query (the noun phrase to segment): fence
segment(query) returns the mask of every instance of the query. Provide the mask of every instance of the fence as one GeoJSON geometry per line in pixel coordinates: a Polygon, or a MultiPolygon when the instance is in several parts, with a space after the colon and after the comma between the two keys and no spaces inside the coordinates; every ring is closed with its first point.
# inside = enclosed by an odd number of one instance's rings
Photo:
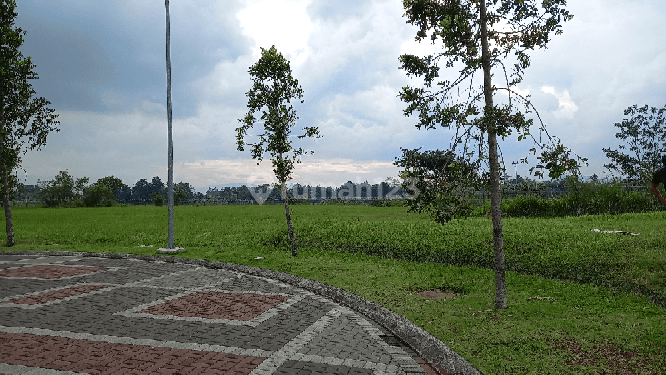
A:
{"type": "Polygon", "coordinates": [[[33,207],[42,205],[42,202],[38,200],[31,200],[25,199],[23,200],[15,200],[11,202],[10,206],[19,208],[20,207],[33,207]]]}

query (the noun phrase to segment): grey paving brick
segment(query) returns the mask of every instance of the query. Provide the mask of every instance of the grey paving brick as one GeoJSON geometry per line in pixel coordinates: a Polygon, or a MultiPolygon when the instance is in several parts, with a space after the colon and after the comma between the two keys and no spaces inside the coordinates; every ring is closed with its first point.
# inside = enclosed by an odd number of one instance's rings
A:
{"type": "MultiPolygon", "coordinates": [[[[35,265],[82,266],[103,267],[102,271],[60,279],[18,278],[0,277],[0,333],[28,335],[27,337],[58,337],[96,345],[132,345],[137,348],[156,348],[160,350],[185,350],[192,353],[221,353],[247,357],[252,375],[285,374],[390,374],[427,373],[419,364],[419,354],[403,341],[397,339],[395,332],[368,317],[377,315],[356,297],[343,305],[335,301],[346,296],[344,291],[334,291],[329,287],[289,275],[237,265],[164,257],[136,256],[118,254],[99,256],[78,253],[0,254],[0,271],[12,267],[30,267],[35,265]],[[282,296],[244,321],[183,315],[178,309],[168,313],[145,313],[150,306],[161,306],[189,295],[238,295],[253,296],[233,309],[256,309],[247,304],[261,301],[262,296],[282,296]],[[88,285],[105,285],[105,288],[82,288],[87,292],[31,305],[8,304],[3,301],[88,285]],[[345,306],[361,307],[357,311],[345,306]]],[[[444,365],[463,369],[462,373],[477,373],[465,361],[449,356],[456,361],[444,365]]],[[[18,373],[26,369],[17,365],[3,364],[0,358],[0,372],[18,373]]],[[[32,372],[46,369],[25,367],[32,372]]]]}

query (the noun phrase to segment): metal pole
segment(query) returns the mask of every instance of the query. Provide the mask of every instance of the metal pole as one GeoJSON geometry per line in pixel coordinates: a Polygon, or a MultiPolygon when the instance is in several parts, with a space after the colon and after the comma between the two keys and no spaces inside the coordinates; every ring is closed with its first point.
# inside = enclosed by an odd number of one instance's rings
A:
{"type": "Polygon", "coordinates": [[[170,50],[170,30],[169,7],[169,0],[165,0],[166,12],[166,30],[167,36],[166,53],[167,75],[167,104],[168,126],[168,249],[174,249],[174,239],[173,188],[173,151],[172,128],[172,113],[171,90],[171,73],[170,50]]]}
{"type": "Polygon", "coordinates": [[[166,57],[167,79],[167,105],[168,127],[168,188],[167,192],[168,204],[168,245],[166,249],[161,248],[156,251],[159,253],[174,253],[186,251],[182,248],[176,248],[174,245],[174,211],[173,176],[173,151],[172,128],[172,113],[171,90],[171,73],[170,50],[170,29],[169,6],[169,0],[165,0],[166,16],[166,57]]]}

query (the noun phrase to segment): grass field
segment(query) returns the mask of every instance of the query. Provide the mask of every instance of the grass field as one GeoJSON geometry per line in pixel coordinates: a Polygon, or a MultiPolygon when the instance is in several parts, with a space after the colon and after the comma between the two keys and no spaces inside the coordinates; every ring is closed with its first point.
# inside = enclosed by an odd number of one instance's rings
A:
{"type": "MultiPolygon", "coordinates": [[[[283,206],[180,206],[175,208],[175,245],[188,249],[181,257],[229,262],[276,270],[336,286],[380,304],[404,316],[437,337],[486,374],[513,373],[665,373],[666,360],[666,212],[553,218],[503,218],[504,238],[507,269],[507,310],[494,310],[494,279],[491,219],[484,217],[455,220],[441,227],[425,215],[409,214],[406,207],[328,206],[292,206],[292,218],[300,250],[297,258],[290,257],[283,206]],[[454,292],[459,296],[445,300],[426,299],[416,293],[427,289],[454,292]],[[597,233],[590,229],[629,231],[639,236],[597,233]]],[[[112,252],[155,255],[155,248],[167,246],[167,208],[150,206],[101,208],[25,208],[13,210],[16,246],[4,250],[112,252]]]]}

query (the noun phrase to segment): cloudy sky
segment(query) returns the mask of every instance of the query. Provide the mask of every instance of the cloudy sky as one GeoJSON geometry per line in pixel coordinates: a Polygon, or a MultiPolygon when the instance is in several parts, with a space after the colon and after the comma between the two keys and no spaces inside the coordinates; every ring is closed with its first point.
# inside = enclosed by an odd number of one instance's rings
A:
{"type": "MultiPolygon", "coordinates": [[[[316,152],[303,157],[295,170],[293,183],[338,187],[347,181],[377,183],[398,175],[400,169],[391,163],[402,154],[399,148],[448,149],[452,135],[447,129],[417,130],[417,119],[403,116],[405,105],[397,96],[402,86],[419,84],[398,70],[400,53],[427,54],[441,49],[441,45],[415,43],[416,27],[405,22],[401,0],[174,0],[170,2],[174,162],[174,180],[187,182],[203,191],[209,186],[240,183],[258,184],[275,182],[269,157],[257,167],[249,151],[237,152],[235,128],[245,113],[251,81],[247,69],[260,58],[260,48],[274,46],[290,60],[294,76],[303,85],[305,103],[293,103],[300,119],[291,134],[298,135],[303,126],[318,126],[323,137],[317,140],[295,140],[294,144],[316,152]]],[[[167,182],[167,131],[165,41],[165,8],[162,0],[32,0],[18,2],[16,25],[27,31],[22,53],[33,58],[40,79],[31,81],[38,95],[49,99],[59,115],[61,132],[50,134],[46,148],[26,154],[19,176],[26,184],[52,179],[62,169],[77,178],[87,176],[93,181],[112,174],[131,186],[139,179],[157,176],[167,182]]],[[[614,123],[622,121],[625,108],[633,105],[666,106],[666,32],[662,24],[666,17],[666,3],[661,0],[571,0],[568,8],[576,17],[563,25],[563,35],[553,37],[547,49],[532,52],[530,65],[518,90],[529,95],[549,131],[574,152],[590,161],[581,171],[583,175],[609,175],[602,165],[609,162],[601,148],[619,146],[614,123]]],[[[537,161],[527,150],[533,146],[532,140],[518,142],[515,134],[500,143],[509,174],[515,173],[513,162],[528,156],[532,167],[537,161]]],[[[516,172],[526,177],[528,167],[521,163],[516,172]]],[[[258,135],[264,130],[257,125],[249,134],[258,135]]],[[[457,68],[441,75],[455,77],[457,68]]]]}

